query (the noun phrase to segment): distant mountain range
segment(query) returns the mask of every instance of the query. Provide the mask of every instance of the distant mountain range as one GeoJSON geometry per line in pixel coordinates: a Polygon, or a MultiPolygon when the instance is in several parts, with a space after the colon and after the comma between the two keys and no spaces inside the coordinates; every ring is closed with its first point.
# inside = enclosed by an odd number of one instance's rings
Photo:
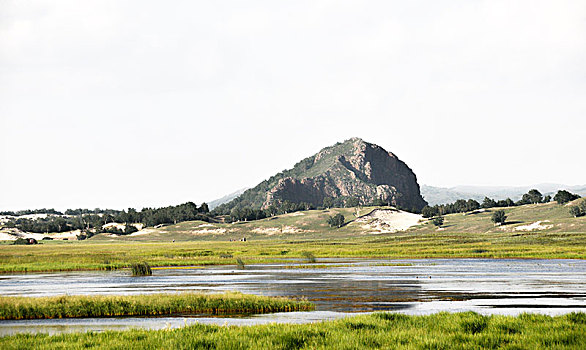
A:
{"type": "Polygon", "coordinates": [[[448,188],[437,187],[425,185],[421,185],[421,193],[425,200],[431,205],[451,203],[459,199],[474,199],[481,202],[485,196],[497,200],[509,198],[515,201],[521,199],[522,195],[526,193],[531,189],[537,189],[544,195],[553,195],[559,190],[564,189],[582,196],[586,196],[586,185],[573,186],[560,184],[543,183],[529,186],[459,186],[448,188]]]}
{"type": "Polygon", "coordinates": [[[218,199],[213,200],[208,203],[209,209],[212,210],[219,206],[220,205],[231,201],[239,196],[247,190],[249,188],[243,188],[224,196],[218,199]]]}
{"type": "Polygon", "coordinates": [[[408,166],[392,153],[388,152],[381,147],[364,141],[358,138],[353,138],[323,149],[316,154],[300,161],[291,169],[283,171],[262,182],[253,188],[247,190],[237,197],[217,207],[219,211],[228,212],[233,208],[244,208],[265,209],[273,205],[278,206],[287,201],[294,203],[305,203],[320,207],[328,197],[336,201],[356,200],[363,205],[377,200],[407,209],[419,210],[426,204],[421,195],[415,174],[408,166]]]}

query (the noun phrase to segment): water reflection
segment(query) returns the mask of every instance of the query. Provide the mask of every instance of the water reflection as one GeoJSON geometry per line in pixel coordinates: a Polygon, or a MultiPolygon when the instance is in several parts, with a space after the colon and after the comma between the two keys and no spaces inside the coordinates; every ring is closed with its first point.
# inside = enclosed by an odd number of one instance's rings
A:
{"type": "MultiPolygon", "coordinates": [[[[299,263],[260,265],[247,265],[243,271],[233,266],[221,266],[205,268],[156,269],[151,276],[131,277],[127,271],[93,272],[71,272],[0,276],[0,294],[7,295],[43,296],[62,294],[134,294],[164,292],[199,291],[206,292],[239,291],[258,295],[304,297],[316,303],[318,311],[311,313],[292,313],[228,319],[228,324],[243,324],[275,321],[304,322],[340,317],[350,312],[364,312],[382,310],[397,311],[409,314],[422,314],[440,311],[475,311],[487,314],[494,313],[514,314],[522,312],[536,312],[555,314],[586,310],[586,262],[573,260],[463,259],[423,259],[405,260],[323,259],[314,267],[299,263]]],[[[154,328],[164,327],[168,323],[176,327],[185,322],[205,322],[224,323],[226,319],[180,318],[163,319],[143,318],[106,320],[63,320],[0,322],[0,333],[37,324],[71,323],[72,328],[98,329],[133,325],[154,328]],[[100,325],[93,328],[86,323],[100,325]]]]}

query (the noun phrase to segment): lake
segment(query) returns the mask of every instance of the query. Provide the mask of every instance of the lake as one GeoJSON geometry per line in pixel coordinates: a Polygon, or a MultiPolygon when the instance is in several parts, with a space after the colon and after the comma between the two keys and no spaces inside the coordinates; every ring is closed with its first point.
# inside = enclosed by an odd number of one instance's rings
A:
{"type": "Polygon", "coordinates": [[[530,312],[554,315],[577,311],[586,311],[586,260],[505,259],[319,259],[315,265],[296,262],[279,264],[246,265],[244,269],[238,269],[235,265],[198,268],[171,268],[153,269],[153,276],[131,277],[129,271],[96,271],[0,275],[0,293],[5,296],[44,296],[64,294],[136,294],[185,291],[208,292],[238,291],[251,294],[297,298],[302,297],[315,302],[317,311],[231,317],[212,317],[204,315],[194,315],[175,317],[123,317],[113,318],[0,321],[0,335],[34,331],[53,333],[75,331],[115,329],[142,327],[154,329],[180,326],[197,322],[204,323],[246,325],[274,322],[304,323],[343,317],[359,312],[391,311],[414,315],[446,311],[450,312],[473,311],[485,314],[514,314],[530,312]]]}

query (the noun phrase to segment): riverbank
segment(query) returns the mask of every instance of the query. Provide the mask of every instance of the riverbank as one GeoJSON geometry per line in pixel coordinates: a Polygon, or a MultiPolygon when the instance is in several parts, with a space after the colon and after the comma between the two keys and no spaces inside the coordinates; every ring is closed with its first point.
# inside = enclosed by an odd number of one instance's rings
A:
{"type": "Polygon", "coordinates": [[[235,326],[193,325],[177,329],[116,331],[61,334],[56,336],[23,334],[0,338],[0,349],[52,349],[56,348],[73,349],[93,348],[98,349],[122,348],[127,349],[169,349],[173,348],[240,349],[377,349],[382,348],[405,349],[450,349],[477,348],[494,349],[498,348],[521,349],[553,348],[560,349],[583,349],[586,345],[586,313],[574,313],[554,317],[532,314],[524,314],[517,316],[484,316],[472,312],[460,313],[441,313],[425,316],[409,316],[391,313],[378,313],[347,318],[340,320],[299,325],[287,324],[276,324],[253,326],[235,326]]]}
{"type": "Polygon", "coordinates": [[[134,316],[156,316],[186,314],[252,314],[294,311],[309,311],[315,308],[313,304],[307,301],[299,301],[283,298],[267,297],[232,292],[221,294],[185,293],[173,294],[161,293],[157,294],[101,296],[67,295],[48,297],[0,297],[0,320],[42,319],[94,317],[134,316]]]}
{"type": "Polygon", "coordinates": [[[243,242],[209,241],[153,242],[52,241],[36,245],[0,245],[0,273],[13,273],[88,270],[112,270],[130,267],[133,263],[145,261],[152,267],[175,266],[237,265],[236,259],[240,258],[245,264],[272,263],[296,260],[305,260],[308,252],[317,258],[343,258],[356,257],[400,259],[413,258],[531,258],[554,259],[586,259],[586,233],[545,233],[539,232],[518,234],[504,233],[453,233],[441,232],[415,234],[407,233],[397,233],[372,237],[362,237],[343,239],[332,237],[325,239],[304,240],[300,239],[280,240],[250,240],[243,242]]]}

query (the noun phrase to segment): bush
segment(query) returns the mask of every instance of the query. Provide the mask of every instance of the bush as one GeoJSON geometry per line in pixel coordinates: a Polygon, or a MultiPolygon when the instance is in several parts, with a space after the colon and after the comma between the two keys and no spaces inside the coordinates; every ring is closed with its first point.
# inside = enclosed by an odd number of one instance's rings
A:
{"type": "Polygon", "coordinates": [[[331,217],[329,217],[328,222],[329,226],[339,228],[343,226],[345,221],[345,217],[341,214],[337,214],[335,216],[331,217]]]}
{"type": "Polygon", "coordinates": [[[571,206],[569,210],[570,215],[577,218],[578,217],[580,217],[586,215],[586,214],[582,208],[580,207],[582,206],[571,206]]]}
{"type": "Polygon", "coordinates": [[[303,251],[301,254],[303,255],[308,263],[314,263],[316,262],[316,258],[312,252],[307,251],[303,251]]]}
{"type": "Polygon", "coordinates": [[[576,194],[571,193],[565,190],[559,190],[556,194],[553,199],[559,204],[564,204],[574,200],[580,198],[580,196],[576,194]]]}
{"type": "Polygon", "coordinates": [[[237,257],[236,260],[237,264],[239,269],[243,269],[245,268],[245,264],[243,260],[239,257],[237,257]]]}
{"type": "Polygon", "coordinates": [[[28,245],[29,243],[28,239],[21,238],[17,238],[13,243],[15,245],[28,245]]]}
{"type": "Polygon", "coordinates": [[[491,218],[492,222],[496,225],[503,225],[505,222],[507,217],[504,210],[498,210],[493,213],[491,218]]]}
{"type": "Polygon", "coordinates": [[[440,227],[443,225],[444,221],[444,217],[442,216],[436,216],[432,221],[432,222],[435,226],[440,227]]]}
{"type": "Polygon", "coordinates": [[[152,271],[150,266],[149,264],[145,262],[140,262],[142,263],[136,263],[131,265],[132,272],[132,276],[148,276],[152,275],[152,271]]]}

